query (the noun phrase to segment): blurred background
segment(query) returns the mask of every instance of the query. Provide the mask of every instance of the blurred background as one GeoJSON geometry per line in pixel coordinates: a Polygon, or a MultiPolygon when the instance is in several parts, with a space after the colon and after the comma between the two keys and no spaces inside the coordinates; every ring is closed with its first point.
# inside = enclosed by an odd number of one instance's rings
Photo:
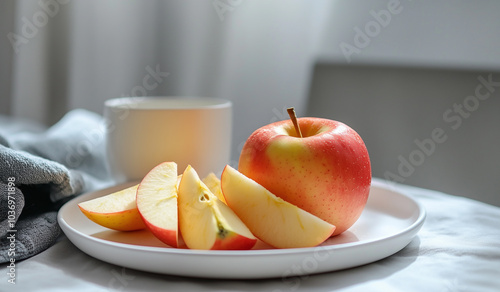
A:
{"type": "Polygon", "coordinates": [[[233,100],[234,111],[232,158],[236,162],[243,143],[255,129],[271,122],[288,118],[286,107],[294,106],[299,116],[317,116],[343,121],[358,131],[367,144],[375,177],[477,199],[500,207],[500,61],[500,1],[433,1],[387,0],[381,1],[213,0],[209,1],[29,0],[5,0],[0,2],[0,114],[50,126],[71,109],[81,108],[102,114],[104,100],[122,96],[214,96],[233,100]],[[155,83],[144,84],[146,76],[155,83]]]}

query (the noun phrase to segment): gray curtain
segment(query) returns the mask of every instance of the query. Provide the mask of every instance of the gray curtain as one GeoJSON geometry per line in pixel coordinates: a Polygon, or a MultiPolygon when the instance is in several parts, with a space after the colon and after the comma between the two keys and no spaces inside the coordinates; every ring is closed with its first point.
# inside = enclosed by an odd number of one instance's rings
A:
{"type": "Polygon", "coordinates": [[[37,121],[47,125],[53,124],[69,110],[75,108],[85,108],[101,114],[104,99],[123,96],[150,95],[216,96],[233,100],[235,113],[234,153],[254,129],[274,119],[285,118],[284,106],[295,106],[300,114],[305,101],[313,60],[319,41],[319,30],[332,3],[328,1],[246,1],[240,0],[188,1],[50,0],[0,1],[1,38],[0,47],[0,77],[1,113],[37,121]]]}

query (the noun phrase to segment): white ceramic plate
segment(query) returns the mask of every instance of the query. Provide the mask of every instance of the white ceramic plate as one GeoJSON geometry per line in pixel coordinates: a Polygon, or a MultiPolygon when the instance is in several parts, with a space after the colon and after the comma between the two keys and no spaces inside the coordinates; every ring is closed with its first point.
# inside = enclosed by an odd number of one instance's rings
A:
{"type": "Polygon", "coordinates": [[[78,208],[78,203],[113,192],[131,185],[124,184],[102,190],[81,195],[65,204],[59,211],[58,221],[62,229],[71,242],[81,250],[89,255],[106,262],[133,269],[163,274],[210,278],[239,279],[286,277],[332,271],[354,267],[376,261],[392,255],[403,248],[412,240],[423,224],[425,217],[425,212],[421,205],[410,197],[393,190],[389,186],[377,181],[373,181],[368,202],[360,218],[349,230],[338,236],[331,238],[316,248],[272,249],[260,241],[253,250],[241,251],[206,251],[170,248],[155,238],[149,231],[121,232],[109,230],[94,223],[85,217],[78,208]]]}

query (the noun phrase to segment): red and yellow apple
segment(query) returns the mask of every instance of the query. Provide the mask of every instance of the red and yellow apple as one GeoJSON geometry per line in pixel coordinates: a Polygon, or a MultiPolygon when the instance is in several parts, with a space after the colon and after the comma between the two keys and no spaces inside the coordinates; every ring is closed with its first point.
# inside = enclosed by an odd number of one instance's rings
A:
{"type": "Polygon", "coordinates": [[[179,220],[179,226],[182,237],[188,248],[193,249],[213,250],[218,249],[227,249],[240,250],[249,249],[253,247],[257,241],[255,237],[240,219],[228,206],[218,199],[200,179],[195,170],[189,165],[184,172],[179,185],[178,196],[179,220]]]}
{"type": "Polygon", "coordinates": [[[107,228],[122,231],[130,231],[144,229],[146,227],[138,211],[136,204],[136,192],[139,185],[137,185],[97,198],[77,204],[84,215],[94,222],[107,228]]]}
{"type": "MultiPolygon", "coordinates": [[[[369,155],[363,140],[352,128],[340,122],[321,118],[298,118],[298,125],[302,134],[301,138],[297,132],[291,120],[279,121],[258,129],[248,138],[241,151],[238,168],[241,173],[260,184],[275,195],[292,204],[336,226],[333,236],[342,233],[355,223],[361,214],[367,201],[371,182],[371,171],[369,155]]],[[[229,206],[231,204],[226,196],[229,206]]]]}
{"type": "Polygon", "coordinates": [[[252,233],[265,243],[277,248],[289,248],[312,247],[321,243],[330,237],[335,230],[335,226],[291,204],[276,196],[254,181],[245,176],[229,165],[223,170],[221,181],[222,189],[228,205],[248,227],[252,233]]]}
{"type": "Polygon", "coordinates": [[[159,239],[163,242],[173,247],[178,247],[179,243],[178,230],[178,204],[177,200],[178,194],[178,184],[177,165],[173,162],[164,162],[153,168],[143,179],[139,185],[137,190],[136,201],[138,210],[149,230],[159,239]]]}

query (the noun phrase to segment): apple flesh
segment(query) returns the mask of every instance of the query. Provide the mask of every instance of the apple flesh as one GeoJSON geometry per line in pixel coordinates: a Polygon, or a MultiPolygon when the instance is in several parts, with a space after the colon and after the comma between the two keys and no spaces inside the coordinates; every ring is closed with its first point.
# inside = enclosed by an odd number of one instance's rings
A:
{"type": "Polygon", "coordinates": [[[139,212],[149,230],[160,240],[170,246],[174,247],[178,247],[179,243],[178,228],[178,205],[177,200],[178,192],[177,188],[178,184],[177,167],[176,163],[172,162],[165,162],[156,166],[146,175],[138,186],[136,198],[137,206],[139,212]]]}
{"type": "Polygon", "coordinates": [[[303,137],[298,137],[292,121],[288,120],[273,123],[256,130],[246,141],[240,155],[238,169],[241,173],[255,181],[277,196],[311,213],[336,226],[335,235],[342,233],[355,223],[361,214],[367,201],[371,182],[371,168],[368,152],[364,143],[359,135],[350,127],[340,122],[327,119],[315,118],[299,118],[298,121],[303,137]]]}
{"type": "Polygon", "coordinates": [[[178,200],[179,206],[179,226],[182,237],[188,248],[193,249],[213,250],[218,249],[226,249],[241,250],[253,248],[257,240],[245,225],[231,209],[216,197],[200,179],[194,169],[188,165],[182,176],[179,186],[178,200]]]}
{"type": "Polygon", "coordinates": [[[202,179],[203,183],[208,187],[213,194],[217,196],[218,199],[225,203],[225,199],[222,193],[221,184],[220,179],[213,173],[209,173],[206,177],[202,179]]]}
{"type": "Polygon", "coordinates": [[[335,226],[291,204],[276,196],[254,181],[239,172],[235,169],[228,165],[224,169],[221,179],[222,190],[228,205],[248,227],[252,233],[265,243],[277,248],[288,248],[311,247],[316,246],[330,237],[335,230],[335,226]]]}
{"type": "Polygon", "coordinates": [[[96,223],[107,228],[122,231],[129,231],[138,230],[146,228],[145,224],[140,215],[136,205],[136,193],[138,186],[137,185],[107,195],[77,204],[83,214],[91,220],[96,223]]]}

